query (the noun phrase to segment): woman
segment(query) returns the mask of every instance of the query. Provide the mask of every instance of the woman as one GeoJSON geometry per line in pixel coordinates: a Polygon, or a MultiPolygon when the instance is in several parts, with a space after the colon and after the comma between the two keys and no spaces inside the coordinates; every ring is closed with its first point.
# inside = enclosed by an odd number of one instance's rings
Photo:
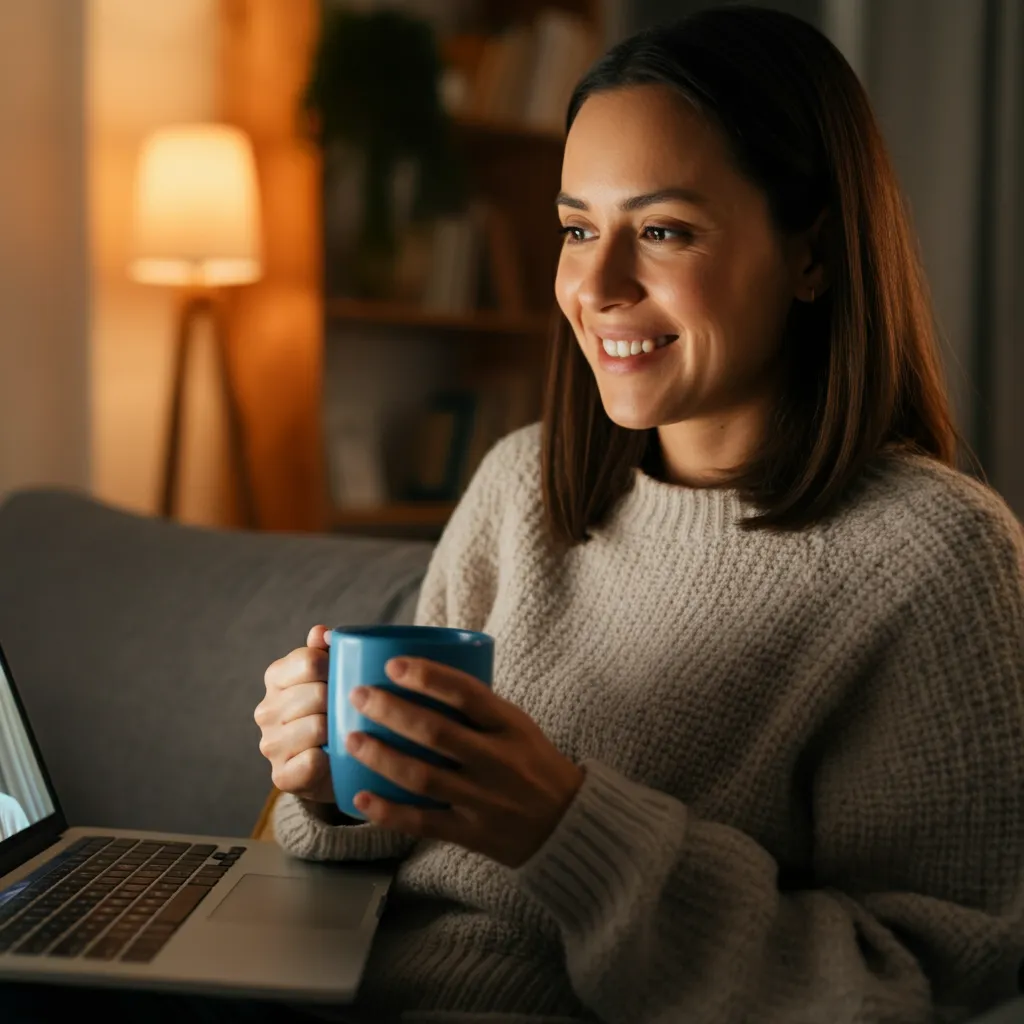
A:
{"type": "Polygon", "coordinates": [[[451,812],[422,812],[360,797],[368,825],[343,818],[333,805],[325,755],[325,628],[269,667],[256,719],[281,797],[275,810],[278,840],[298,857],[339,860],[402,859],[356,1006],[338,1015],[358,1021],[624,1024],[961,1021],[1013,995],[1024,946],[1024,593],[1021,530],[994,493],[952,468],[955,445],[921,273],[893,174],[861,86],[838,52],[810,26],[766,9],[723,8],[629,39],[612,50],[579,85],[571,103],[558,210],[565,236],[555,286],[564,321],[553,345],[543,423],[503,439],[482,464],[432,556],[416,621],[485,630],[497,638],[494,694],[450,669],[414,660],[393,679],[462,708],[481,729],[473,732],[377,690],[364,695],[367,716],[461,761],[462,772],[432,771],[365,737],[354,756],[405,787],[450,801],[451,812]]]}
{"type": "Polygon", "coordinates": [[[953,469],[955,443],[923,279],[897,185],[863,90],[839,53],[812,27],[770,10],[723,8],[626,40],[589,72],[572,99],[558,208],[565,237],[554,288],[565,320],[552,348],[544,421],[500,441],[480,468],[435,551],[421,594],[417,622],[484,630],[496,636],[495,695],[452,670],[413,659],[393,680],[463,708],[482,735],[375,689],[360,707],[371,718],[464,764],[463,772],[431,769],[366,736],[350,752],[400,785],[453,804],[451,812],[421,811],[365,796],[366,825],[341,822],[333,808],[324,754],[324,628],[267,671],[267,695],[256,713],[278,788],[277,837],[296,856],[340,860],[402,856],[396,887],[357,1005],[414,1020],[498,1019],[645,1022],[917,1022],[964,1019],[1014,994],[1024,946],[1024,545],[1018,523],[991,490],[953,469]]]}

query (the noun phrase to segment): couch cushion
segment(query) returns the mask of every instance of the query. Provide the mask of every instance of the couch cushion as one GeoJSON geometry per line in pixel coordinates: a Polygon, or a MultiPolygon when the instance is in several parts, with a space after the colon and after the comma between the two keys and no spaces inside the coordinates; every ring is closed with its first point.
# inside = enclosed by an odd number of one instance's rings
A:
{"type": "Polygon", "coordinates": [[[268,765],[259,753],[253,710],[264,692],[263,673],[271,661],[303,643],[310,626],[411,620],[419,586],[433,547],[429,543],[347,537],[235,532],[196,528],[119,511],[68,491],[41,489],[14,493],[0,508],[0,638],[71,824],[168,829],[216,834],[249,835],[270,785],[268,765]]]}

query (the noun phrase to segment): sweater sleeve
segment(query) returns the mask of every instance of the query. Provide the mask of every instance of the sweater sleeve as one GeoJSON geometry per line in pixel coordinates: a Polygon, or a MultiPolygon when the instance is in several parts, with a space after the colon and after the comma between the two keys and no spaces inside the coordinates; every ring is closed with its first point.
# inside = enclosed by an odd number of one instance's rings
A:
{"type": "MultiPolygon", "coordinates": [[[[490,532],[494,524],[495,492],[503,474],[503,464],[524,439],[512,434],[487,453],[434,548],[420,591],[414,621],[418,625],[478,628],[483,605],[482,598],[492,590],[493,559],[488,552],[490,532]],[[462,586],[452,587],[448,583],[454,574],[462,586]],[[469,608],[462,598],[464,592],[470,596],[469,608]]],[[[275,803],[273,814],[274,834],[279,844],[291,854],[309,860],[356,861],[405,858],[415,846],[416,839],[369,822],[334,824],[327,821],[311,803],[289,794],[282,794],[275,803]]]]}
{"type": "Polygon", "coordinates": [[[947,544],[895,615],[898,619],[820,737],[807,798],[814,838],[813,871],[797,888],[781,883],[778,863],[762,846],[737,829],[699,817],[674,797],[633,782],[600,762],[585,762],[586,781],[546,844],[513,876],[557,921],[565,944],[568,970],[578,996],[607,1024],[674,1024],[679,1021],[775,1024],[919,1024],[960,1021],[1014,994],[1024,946],[1024,567],[1020,530],[1003,520],[971,533],[970,544],[947,544]]]}

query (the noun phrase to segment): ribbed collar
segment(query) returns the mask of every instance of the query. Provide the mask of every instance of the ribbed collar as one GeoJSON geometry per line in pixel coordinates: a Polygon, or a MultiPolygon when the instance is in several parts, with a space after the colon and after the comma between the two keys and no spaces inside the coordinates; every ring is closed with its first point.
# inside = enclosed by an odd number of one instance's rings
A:
{"type": "Polygon", "coordinates": [[[635,534],[661,536],[704,538],[719,536],[735,528],[738,521],[756,512],[756,507],[743,501],[735,489],[697,488],[666,483],[651,477],[638,468],[634,472],[634,488],[621,499],[603,529],[624,535],[635,534]]]}

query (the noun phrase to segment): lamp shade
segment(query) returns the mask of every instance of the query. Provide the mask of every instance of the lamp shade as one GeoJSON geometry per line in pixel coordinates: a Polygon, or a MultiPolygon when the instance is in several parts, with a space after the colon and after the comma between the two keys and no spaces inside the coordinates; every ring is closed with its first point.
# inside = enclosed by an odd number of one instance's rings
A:
{"type": "Polygon", "coordinates": [[[213,124],[191,124],[161,128],[146,138],[140,154],[135,185],[134,222],[134,257],[129,268],[132,278],[147,283],[185,285],[241,284],[256,280],[261,274],[259,205],[254,156],[248,136],[232,126],[213,124]]]}

